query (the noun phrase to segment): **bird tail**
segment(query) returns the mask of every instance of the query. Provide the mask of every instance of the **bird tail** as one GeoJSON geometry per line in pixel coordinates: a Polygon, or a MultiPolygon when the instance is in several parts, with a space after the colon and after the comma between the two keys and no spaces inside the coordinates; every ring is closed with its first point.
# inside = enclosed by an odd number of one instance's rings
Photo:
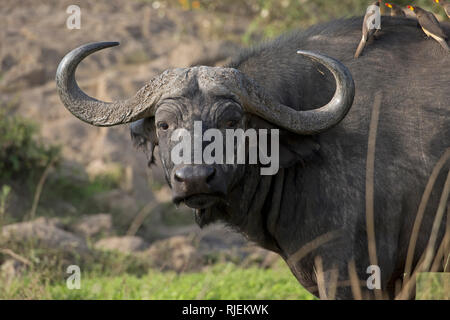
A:
{"type": "Polygon", "coordinates": [[[446,49],[446,52],[450,53],[450,49],[445,39],[439,38],[441,39],[438,39],[439,44],[444,48],[445,51],[446,49]]]}
{"type": "Polygon", "coordinates": [[[363,37],[365,36],[363,36],[356,50],[354,57],[356,60],[359,57],[363,50],[365,46],[366,42],[365,38],[363,37]]]}

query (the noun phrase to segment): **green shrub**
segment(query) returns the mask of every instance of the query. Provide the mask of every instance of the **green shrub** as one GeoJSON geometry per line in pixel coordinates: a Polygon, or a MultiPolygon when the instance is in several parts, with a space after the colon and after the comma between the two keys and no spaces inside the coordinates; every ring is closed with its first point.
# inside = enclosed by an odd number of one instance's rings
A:
{"type": "Polygon", "coordinates": [[[59,148],[54,146],[46,146],[37,138],[38,126],[32,122],[19,116],[12,114],[7,106],[0,105],[0,181],[13,179],[20,180],[34,177],[40,172],[49,164],[51,160],[59,156],[59,148]]]}

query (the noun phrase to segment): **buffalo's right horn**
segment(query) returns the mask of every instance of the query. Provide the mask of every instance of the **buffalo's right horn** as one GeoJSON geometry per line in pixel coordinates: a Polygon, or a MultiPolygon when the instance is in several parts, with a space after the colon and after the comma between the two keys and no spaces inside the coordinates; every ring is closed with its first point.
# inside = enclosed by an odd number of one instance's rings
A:
{"type": "Polygon", "coordinates": [[[56,75],[57,90],[62,101],[66,108],[74,115],[83,121],[96,126],[112,126],[120,124],[132,122],[145,117],[151,115],[153,103],[151,83],[145,86],[137,92],[135,96],[129,99],[122,101],[106,102],[100,101],[89,96],[80,89],[75,79],[75,72],[78,65],[83,59],[92,53],[102,49],[119,45],[119,42],[101,42],[82,45],[68,53],[59,64],[56,75]]]}

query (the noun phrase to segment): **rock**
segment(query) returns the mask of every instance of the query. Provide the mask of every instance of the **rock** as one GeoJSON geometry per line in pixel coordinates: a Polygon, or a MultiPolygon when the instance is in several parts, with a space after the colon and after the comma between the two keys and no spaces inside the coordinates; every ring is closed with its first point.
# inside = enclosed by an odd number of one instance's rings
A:
{"type": "Polygon", "coordinates": [[[243,236],[229,229],[222,225],[215,225],[206,228],[199,232],[192,233],[189,235],[180,235],[153,242],[150,247],[141,254],[144,258],[150,259],[153,267],[163,270],[172,270],[178,272],[199,270],[208,265],[220,261],[224,262],[229,261],[236,263],[241,263],[245,266],[256,265],[265,268],[270,267],[278,263],[281,258],[276,254],[249,244],[243,236]]]}
{"type": "Polygon", "coordinates": [[[113,190],[109,191],[98,194],[94,196],[94,200],[101,204],[108,210],[116,210],[121,212],[127,217],[131,219],[135,216],[139,209],[139,205],[137,203],[136,199],[122,190],[118,189],[113,190]]]}
{"type": "Polygon", "coordinates": [[[7,225],[3,227],[1,241],[4,242],[16,242],[20,243],[27,242],[33,242],[35,245],[43,248],[54,249],[70,252],[76,251],[81,254],[89,252],[86,242],[73,234],[58,228],[56,222],[50,222],[49,220],[41,218],[33,221],[7,225]]]}
{"type": "Polygon", "coordinates": [[[80,235],[86,237],[90,238],[101,234],[110,235],[112,232],[112,218],[110,214],[96,214],[82,217],[79,222],[75,224],[72,229],[75,233],[80,235]]]}
{"type": "Polygon", "coordinates": [[[55,228],[64,229],[64,224],[61,220],[60,218],[55,217],[51,218],[43,217],[39,217],[34,220],[33,223],[38,224],[44,224],[55,228]]]}
{"type": "Polygon", "coordinates": [[[197,236],[196,239],[199,247],[202,251],[207,252],[211,251],[214,252],[226,250],[229,250],[233,248],[240,248],[247,245],[247,241],[244,236],[238,233],[233,231],[221,224],[216,224],[203,229],[197,236]]]}
{"type": "Polygon", "coordinates": [[[18,63],[17,61],[12,55],[8,54],[2,59],[1,63],[1,67],[4,72],[6,72],[8,71],[14,66],[18,63]]]}
{"type": "Polygon", "coordinates": [[[201,267],[201,257],[189,238],[184,236],[177,236],[167,239],[154,242],[149,249],[145,251],[144,255],[150,259],[155,266],[163,270],[173,270],[179,272],[196,269],[196,268],[201,267]]]}
{"type": "Polygon", "coordinates": [[[269,251],[261,249],[250,243],[247,240],[242,234],[236,232],[222,224],[215,224],[201,230],[201,232],[195,235],[194,242],[198,252],[202,255],[205,264],[214,263],[220,261],[222,262],[231,261],[235,263],[246,265],[254,265],[263,266],[266,262],[266,257],[269,251]]]}
{"type": "Polygon", "coordinates": [[[102,250],[108,250],[117,251],[125,253],[132,253],[144,250],[149,246],[142,238],[134,236],[124,236],[122,237],[111,237],[102,239],[95,243],[94,248],[102,250]]]}
{"type": "Polygon", "coordinates": [[[41,66],[33,65],[23,66],[26,64],[20,64],[13,67],[9,73],[5,77],[2,81],[1,89],[6,91],[17,90],[35,86],[43,84],[45,76],[45,69],[41,66]]]}
{"type": "MultiPolygon", "coordinates": [[[[78,212],[77,208],[72,204],[68,202],[62,201],[56,201],[53,203],[53,207],[56,209],[53,211],[57,212],[63,216],[73,216],[77,214],[78,212]]],[[[64,228],[65,230],[65,225],[64,228]]]]}

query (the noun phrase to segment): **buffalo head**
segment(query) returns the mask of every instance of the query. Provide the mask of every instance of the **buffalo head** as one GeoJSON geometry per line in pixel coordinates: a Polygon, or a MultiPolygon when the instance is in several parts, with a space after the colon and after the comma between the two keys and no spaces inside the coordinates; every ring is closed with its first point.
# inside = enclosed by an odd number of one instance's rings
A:
{"type": "MultiPolygon", "coordinates": [[[[339,62],[329,57],[310,52],[300,51],[298,53],[323,65],[333,74],[336,82],[336,90],[334,96],[329,103],[315,110],[299,111],[278,102],[253,80],[248,76],[235,68],[207,67],[203,66],[168,70],[153,79],[128,100],[109,103],[97,100],[86,95],[78,86],[75,79],[76,66],[87,56],[101,49],[118,45],[115,41],[83,45],[67,54],[58,67],[56,79],[59,94],[63,103],[70,112],[83,121],[98,126],[112,126],[131,122],[131,132],[134,142],[148,153],[151,163],[153,159],[153,148],[159,144],[159,151],[167,181],[172,189],[174,203],[184,202],[192,208],[205,209],[220,201],[226,202],[227,194],[242,182],[245,166],[234,164],[181,164],[175,164],[171,159],[171,152],[177,143],[171,138],[175,130],[182,128],[189,132],[194,132],[195,122],[202,121],[202,131],[213,128],[223,132],[228,129],[244,129],[257,126],[256,120],[294,135],[303,136],[313,135],[324,131],[336,125],[344,118],[352,104],[354,96],[354,84],[348,69],[339,62]]],[[[299,59],[294,53],[292,59],[299,59]]]]}

